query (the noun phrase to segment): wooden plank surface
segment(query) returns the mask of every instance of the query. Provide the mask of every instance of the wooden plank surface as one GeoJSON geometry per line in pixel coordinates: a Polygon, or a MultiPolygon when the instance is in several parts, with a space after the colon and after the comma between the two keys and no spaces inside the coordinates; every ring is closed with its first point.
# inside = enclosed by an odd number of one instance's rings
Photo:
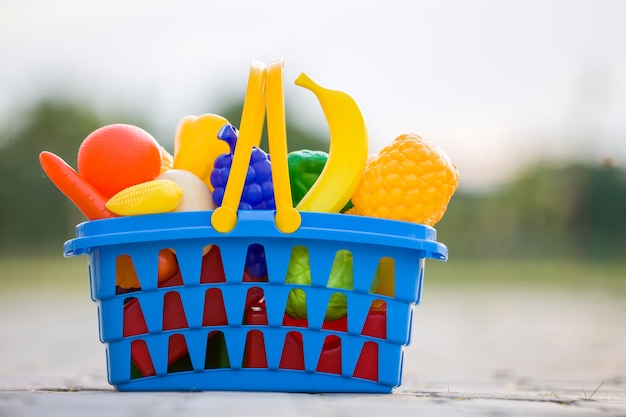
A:
{"type": "Polygon", "coordinates": [[[430,415],[470,416],[479,415],[626,416],[626,304],[622,296],[599,291],[560,291],[538,292],[525,287],[490,290],[469,287],[431,286],[426,284],[421,305],[415,308],[412,344],[406,350],[403,385],[390,395],[334,394],[312,395],[306,394],[214,392],[192,393],[117,393],[106,382],[105,349],[98,339],[96,305],[90,300],[87,290],[64,293],[49,290],[28,292],[16,290],[0,295],[0,416],[69,416],[73,415],[108,416],[182,416],[216,412],[220,415],[292,416],[297,415],[381,416],[430,415]]]}

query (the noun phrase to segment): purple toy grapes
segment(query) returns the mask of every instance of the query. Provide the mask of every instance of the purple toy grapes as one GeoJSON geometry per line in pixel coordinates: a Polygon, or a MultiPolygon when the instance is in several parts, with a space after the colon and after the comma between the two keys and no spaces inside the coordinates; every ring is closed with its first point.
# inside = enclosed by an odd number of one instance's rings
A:
{"type": "MultiPolygon", "coordinates": [[[[255,146],[252,151],[244,186],[238,209],[243,210],[275,210],[274,189],[271,174],[271,164],[269,155],[261,149],[255,146]]],[[[229,124],[225,124],[218,133],[218,138],[228,143],[231,153],[219,155],[216,159],[210,177],[210,182],[214,188],[213,195],[214,202],[218,207],[222,205],[225,190],[229,176],[238,136],[236,128],[229,124]]],[[[254,244],[249,247],[246,259],[246,267],[251,275],[260,279],[267,275],[267,270],[264,249],[260,244],[254,244]]]]}

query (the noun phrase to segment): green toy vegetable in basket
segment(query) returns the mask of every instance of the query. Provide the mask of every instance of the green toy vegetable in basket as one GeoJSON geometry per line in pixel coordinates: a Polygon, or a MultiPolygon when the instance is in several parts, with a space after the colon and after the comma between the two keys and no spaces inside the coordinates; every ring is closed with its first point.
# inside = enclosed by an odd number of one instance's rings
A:
{"type": "MultiPolygon", "coordinates": [[[[352,253],[346,250],[339,250],[335,257],[327,284],[327,288],[339,288],[353,290],[353,260],[352,253]]],[[[296,284],[311,285],[311,279],[310,262],[308,250],[302,246],[295,246],[292,251],[286,277],[285,283],[292,284],[296,284]]],[[[306,301],[306,295],[304,290],[296,288],[289,293],[286,309],[286,313],[292,318],[303,319],[307,318],[306,301]]],[[[344,294],[338,292],[331,295],[325,317],[326,320],[336,320],[345,316],[347,312],[347,302],[344,294]]]]}
{"type": "MultiPolygon", "coordinates": [[[[293,207],[296,207],[317,180],[325,165],[329,155],[323,151],[316,151],[305,149],[291,152],[287,155],[291,190],[293,207]]],[[[350,200],[341,211],[342,213],[352,207],[350,200]]]]}

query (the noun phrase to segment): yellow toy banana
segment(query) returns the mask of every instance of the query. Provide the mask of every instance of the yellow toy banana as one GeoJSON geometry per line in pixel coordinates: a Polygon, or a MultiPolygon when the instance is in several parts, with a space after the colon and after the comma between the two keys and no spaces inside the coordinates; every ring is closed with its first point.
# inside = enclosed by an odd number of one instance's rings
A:
{"type": "Polygon", "coordinates": [[[217,134],[220,128],[229,122],[224,117],[214,114],[205,114],[198,117],[192,116],[187,116],[179,123],[175,139],[173,168],[189,171],[199,177],[213,192],[213,187],[210,182],[210,176],[215,158],[220,154],[228,152],[228,146],[225,142],[218,139],[217,134]]]}
{"type": "Polygon", "coordinates": [[[347,94],[339,91],[323,88],[310,79],[306,74],[302,73],[295,81],[296,85],[309,89],[317,96],[328,123],[330,132],[330,145],[328,159],[318,179],[296,207],[299,211],[308,211],[338,213],[350,199],[358,185],[363,174],[368,156],[368,137],[365,122],[361,112],[355,101],[347,94]]]}

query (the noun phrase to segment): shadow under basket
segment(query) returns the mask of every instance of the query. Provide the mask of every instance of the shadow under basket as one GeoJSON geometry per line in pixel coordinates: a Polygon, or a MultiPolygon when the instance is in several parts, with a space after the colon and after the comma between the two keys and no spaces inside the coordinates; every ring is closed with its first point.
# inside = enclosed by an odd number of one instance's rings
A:
{"type": "Polygon", "coordinates": [[[303,392],[390,392],[401,384],[404,347],[410,343],[413,307],[420,302],[425,258],[446,260],[447,248],[436,240],[436,229],[419,224],[349,215],[301,212],[302,226],[292,234],[281,233],[274,224],[274,211],[239,211],[237,225],[230,233],[221,234],[211,227],[211,211],[124,217],[86,222],[77,226],[77,237],[64,243],[65,257],[88,254],[91,295],[98,306],[100,339],[106,345],[108,382],[120,391],[185,391],[218,390],[303,392]],[[297,284],[285,279],[294,247],[307,248],[311,283],[297,284]],[[342,288],[328,286],[335,258],[340,250],[351,253],[352,282],[342,288]],[[122,255],[131,260],[136,283],[134,288],[119,288],[117,261],[122,255]],[[175,273],[166,279],[159,276],[159,253],[165,249],[175,252],[175,273]],[[291,291],[306,295],[302,318],[287,314],[291,291]],[[262,274],[248,272],[250,247],[262,248],[262,274]],[[337,317],[327,313],[336,300],[339,296],[345,312],[337,317]],[[391,276],[383,276],[381,259],[393,265],[391,276]],[[379,291],[382,279],[393,279],[391,290],[379,291]]]}

